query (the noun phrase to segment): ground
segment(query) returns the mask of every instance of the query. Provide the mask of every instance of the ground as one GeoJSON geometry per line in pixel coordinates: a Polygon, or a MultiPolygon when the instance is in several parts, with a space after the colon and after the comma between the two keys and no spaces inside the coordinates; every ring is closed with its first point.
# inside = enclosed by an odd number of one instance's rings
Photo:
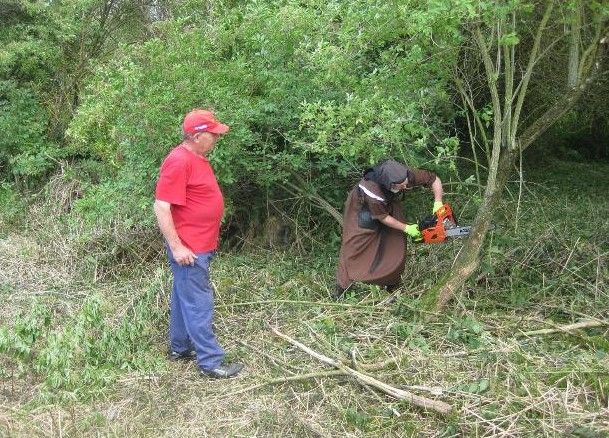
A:
{"type": "MultiPolygon", "coordinates": [[[[246,246],[238,251],[222,250],[214,263],[213,280],[217,293],[216,332],[231,358],[245,362],[245,371],[232,381],[212,380],[199,376],[194,363],[171,363],[165,360],[169,273],[161,250],[141,260],[133,258],[126,269],[112,270],[78,259],[80,253],[59,238],[42,241],[33,226],[5,233],[0,241],[0,294],[2,299],[0,345],[0,436],[444,436],[552,436],[609,437],[609,346],[607,326],[549,334],[526,334],[533,330],[553,328],[582,320],[607,320],[609,298],[608,237],[606,214],[609,165],[556,164],[529,172],[520,197],[518,181],[513,182],[484,254],[481,268],[445,314],[436,315],[423,310],[420,298],[449,267],[460,246],[459,241],[441,246],[410,246],[404,286],[392,295],[372,286],[359,285],[343,302],[331,300],[336,247],[330,246],[308,254],[246,246]],[[452,414],[444,415],[426,411],[357,382],[353,377],[331,374],[332,368],[273,334],[271,326],[320,353],[365,372],[390,385],[452,405],[452,414]],[[318,376],[287,382],[279,379],[319,372],[318,376]]],[[[474,205],[473,194],[448,193],[454,206],[474,205]]]]}

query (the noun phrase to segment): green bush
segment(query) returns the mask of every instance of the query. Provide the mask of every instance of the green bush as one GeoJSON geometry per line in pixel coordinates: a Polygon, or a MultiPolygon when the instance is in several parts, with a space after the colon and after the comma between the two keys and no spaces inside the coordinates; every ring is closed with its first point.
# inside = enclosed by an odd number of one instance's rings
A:
{"type": "Polygon", "coordinates": [[[0,210],[0,238],[5,233],[12,229],[14,229],[24,222],[26,203],[12,184],[5,182],[0,182],[0,210]]]}
{"type": "Polygon", "coordinates": [[[439,2],[404,5],[393,4],[289,2],[261,2],[239,5],[207,18],[204,26],[190,20],[177,20],[158,26],[159,37],[141,44],[122,47],[113,60],[99,67],[67,132],[74,153],[99,159],[113,172],[105,181],[87,188],[75,211],[85,212],[93,220],[122,217],[140,223],[149,223],[153,188],[161,160],[180,139],[180,123],[184,113],[195,107],[212,107],[232,129],[210,156],[227,199],[229,215],[240,215],[243,222],[257,221],[267,213],[267,201],[293,195],[285,184],[296,184],[297,195],[319,193],[336,208],[341,210],[345,192],[363,169],[383,157],[391,156],[418,165],[449,170],[458,146],[449,129],[452,114],[445,89],[456,52],[462,8],[449,8],[439,2]]]}
{"type": "Polygon", "coordinates": [[[0,131],[2,135],[0,139],[0,178],[21,181],[37,181],[55,166],[56,159],[61,156],[61,152],[57,145],[50,143],[46,136],[47,117],[46,112],[40,104],[32,90],[20,87],[13,81],[0,81],[0,131]]]}

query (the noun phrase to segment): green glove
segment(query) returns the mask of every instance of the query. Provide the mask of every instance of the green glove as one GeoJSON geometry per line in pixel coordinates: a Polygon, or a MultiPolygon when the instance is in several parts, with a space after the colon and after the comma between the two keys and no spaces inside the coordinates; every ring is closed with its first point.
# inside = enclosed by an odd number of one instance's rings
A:
{"type": "Polygon", "coordinates": [[[422,239],[422,236],[419,229],[418,224],[411,224],[406,226],[404,229],[404,232],[416,241],[422,239]]]}
{"type": "Polygon", "coordinates": [[[433,208],[432,212],[434,215],[437,211],[439,209],[444,205],[443,202],[439,201],[435,201],[433,205],[433,208]]]}

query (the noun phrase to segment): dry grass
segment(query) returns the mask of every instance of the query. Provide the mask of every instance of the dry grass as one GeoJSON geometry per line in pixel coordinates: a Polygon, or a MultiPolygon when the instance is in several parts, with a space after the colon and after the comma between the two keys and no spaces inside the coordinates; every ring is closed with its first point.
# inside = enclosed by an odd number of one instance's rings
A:
{"type": "MultiPolygon", "coordinates": [[[[472,314],[471,310],[426,322],[416,310],[416,297],[400,293],[393,304],[382,303],[385,296],[376,288],[360,287],[360,294],[339,306],[327,299],[328,270],[317,270],[303,259],[278,257],[260,252],[249,255],[222,254],[215,263],[214,281],[218,290],[216,329],[227,351],[247,365],[244,374],[231,381],[212,381],[198,377],[194,364],[171,364],[152,374],[126,373],[100,396],[88,402],[32,403],[41,384],[39,375],[1,382],[0,425],[9,436],[78,436],[99,434],[113,436],[370,436],[560,436],[579,427],[601,436],[609,432],[609,411],[607,407],[607,355],[599,359],[592,350],[561,336],[545,339],[518,338],[511,335],[523,330],[542,327],[538,308],[525,313],[476,314],[484,327],[476,347],[450,340],[447,333],[456,326],[453,319],[472,314]],[[274,378],[329,371],[326,366],[274,336],[267,328],[267,321],[321,353],[360,366],[394,360],[389,365],[373,373],[379,379],[398,387],[418,385],[442,388],[441,395],[420,394],[448,402],[455,406],[455,413],[447,419],[427,413],[367,388],[344,376],[330,376],[265,386],[251,391],[246,389],[274,378]],[[467,387],[487,379],[490,387],[478,394],[467,387]],[[413,330],[396,336],[396,327],[406,324],[413,330]],[[408,317],[398,312],[399,302],[410,308],[408,317]],[[305,269],[298,277],[293,270],[297,264],[305,269]]],[[[168,277],[161,260],[127,281],[100,283],[91,287],[104,293],[117,307],[127,306],[129,295],[137,294],[150,281],[159,289],[159,306],[166,306],[168,277]]],[[[24,298],[18,292],[3,297],[9,308],[22,307],[37,290],[62,290],[61,301],[77,307],[80,297],[67,272],[48,271],[27,289],[24,298]]],[[[13,280],[27,284],[19,267],[3,259],[4,273],[3,283],[13,280]]],[[[159,327],[154,343],[159,355],[164,354],[164,327],[159,327]]],[[[38,251],[19,256],[22,263],[35,263],[40,257],[38,251]]],[[[11,237],[7,247],[18,248],[19,242],[31,247],[25,240],[11,237]]]]}

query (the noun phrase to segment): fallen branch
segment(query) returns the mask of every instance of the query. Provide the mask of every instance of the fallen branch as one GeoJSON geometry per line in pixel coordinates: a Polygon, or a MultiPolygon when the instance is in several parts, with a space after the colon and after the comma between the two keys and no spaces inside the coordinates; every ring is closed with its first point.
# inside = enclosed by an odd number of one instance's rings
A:
{"type": "Polygon", "coordinates": [[[303,418],[295,413],[294,418],[308,430],[314,434],[314,436],[325,438],[331,438],[332,436],[331,434],[323,430],[321,426],[313,421],[309,418],[303,418]]]}
{"type": "Polygon", "coordinates": [[[267,386],[284,383],[296,381],[305,380],[313,378],[333,376],[341,375],[345,375],[346,373],[340,370],[334,370],[330,371],[310,373],[272,379],[267,381],[238,390],[227,395],[226,397],[232,396],[240,394],[261,388],[267,386]]]}
{"type": "Polygon", "coordinates": [[[297,341],[282,333],[275,328],[269,325],[274,334],[280,337],[310,355],[316,358],[322,362],[334,367],[341,371],[354,377],[360,382],[366,385],[369,385],[386,393],[398,399],[407,401],[417,406],[443,414],[449,414],[452,410],[452,406],[444,402],[432,400],[391,386],[372,377],[352,369],[344,365],[340,362],[316,352],[297,341]]]}
{"type": "Polygon", "coordinates": [[[446,358],[460,357],[482,353],[492,354],[499,353],[506,353],[513,352],[515,348],[513,347],[504,347],[506,348],[494,349],[480,348],[472,350],[467,350],[448,353],[441,355],[441,357],[446,358]]]}
{"type": "MultiPolygon", "coordinates": [[[[262,388],[268,386],[285,383],[311,379],[315,378],[326,377],[344,376],[349,374],[348,372],[340,370],[330,370],[330,371],[310,373],[270,379],[266,381],[240,389],[228,394],[227,397],[236,395],[262,388]]],[[[443,389],[439,387],[432,387],[413,385],[415,386],[405,386],[409,389],[419,390],[429,392],[434,395],[440,395],[443,393],[443,389]]]]}
{"type": "MultiPolygon", "coordinates": [[[[290,300],[280,299],[273,300],[265,300],[219,304],[215,306],[216,309],[249,306],[259,306],[271,304],[283,304],[306,305],[318,307],[331,307],[352,308],[375,309],[375,306],[355,303],[328,302],[320,301],[290,300]]],[[[386,309],[378,309],[382,311],[386,309]]]]}
{"type": "Polygon", "coordinates": [[[376,363],[359,363],[358,366],[365,371],[369,372],[374,371],[378,371],[387,367],[388,366],[396,364],[399,362],[399,358],[392,357],[382,362],[376,363]]]}
{"type": "Polygon", "coordinates": [[[562,326],[557,326],[556,328],[548,329],[543,329],[519,333],[517,336],[529,336],[550,334],[554,333],[563,332],[569,332],[585,328],[589,328],[605,326],[609,326],[609,321],[603,320],[588,320],[562,326]]]}

